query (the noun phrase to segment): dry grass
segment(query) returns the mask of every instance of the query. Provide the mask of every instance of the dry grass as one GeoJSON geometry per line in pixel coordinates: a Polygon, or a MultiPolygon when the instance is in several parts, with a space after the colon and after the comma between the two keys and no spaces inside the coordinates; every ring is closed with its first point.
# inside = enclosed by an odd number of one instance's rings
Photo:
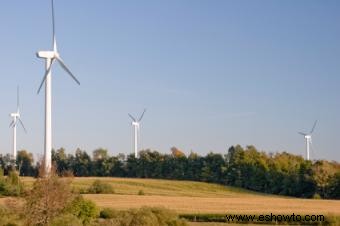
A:
{"type": "MultiPolygon", "coordinates": [[[[197,182],[146,179],[114,178],[90,178],[75,178],[72,185],[77,189],[85,189],[89,187],[95,179],[99,179],[111,184],[117,194],[107,195],[98,194],[94,195],[83,195],[87,198],[96,202],[98,206],[122,209],[137,208],[143,206],[162,206],[174,210],[179,213],[223,213],[266,214],[270,213],[277,214],[325,214],[340,215],[340,201],[330,200],[317,200],[290,198],[280,196],[268,195],[252,192],[241,189],[233,188],[220,185],[197,182]],[[139,190],[143,190],[146,195],[137,195],[139,190]]],[[[29,187],[33,182],[34,178],[23,178],[24,183],[29,187]]]]}
{"type": "Polygon", "coordinates": [[[270,213],[277,214],[293,214],[329,214],[340,215],[340,201],[321,200],[294,199],[271,197],[249,197],[214,197],[216,198],[207,197],[163,196],[149,196],[127,195],[85,195],[86,198],[96,202],[99,206],[119,209],[138,208],[142,206],[162,206],[174,210],[179,213],[247,213],[266,214],[270,213]]]}

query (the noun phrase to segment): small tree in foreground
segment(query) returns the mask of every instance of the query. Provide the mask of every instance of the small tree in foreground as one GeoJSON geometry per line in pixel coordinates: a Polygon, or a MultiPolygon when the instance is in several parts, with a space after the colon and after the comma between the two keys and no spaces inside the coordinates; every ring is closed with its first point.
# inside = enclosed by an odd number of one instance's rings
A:
{"type": "MultiPolygon", "coordinates": [[[[71,181],[69,178],[59,178],[56,173],[54,167],[53,167],[50,174],[44,176],[39,178],[34,182],[32,190],[28,194],[25,198],[26,204],[25,202],[24,213],[27,218],[26,225],[42,225],[40,226],[48,225],[51,221],[54,218],[61,214],[65,207],[73,200],[73,196],[70,185],[71,181]]],[[[40,170],[40,175],[44,175],[43,170],[40,170]]],[[[41,164],[42,166],[45,164],[41,164]]]]}
{"type": "Polygon", "coordinates": [[[19,175],[17,171],[9,171],[8,176],[6,177],[3,176],[3,172],[4,171],[0,170],[0,195],[9,196],[21,196],[24,192],[24,188],[23,184],[20,180],[19,175]]]}
{"type": "Polygon", "coordinates": [[[82,223],[87,224],[93,219],[98,217],[99,215],[99,211],[95,203],[89,200],[85,200],[81,195],[78,195],[68,204],[64,210],[64,214],[71,214],[79,219],[82,223]]]}

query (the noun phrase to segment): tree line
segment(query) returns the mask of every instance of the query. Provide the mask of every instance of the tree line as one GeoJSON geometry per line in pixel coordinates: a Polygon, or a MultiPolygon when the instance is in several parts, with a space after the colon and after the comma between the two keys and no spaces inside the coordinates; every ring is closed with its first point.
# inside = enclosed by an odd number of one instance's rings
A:
{"type": "MultiPolygon", "coordinates": [[[[106,149],[98,149],[93,151],[92,156],[83,150],[77,149],[74,154],[67,154],[64,148],[53,150],[52,159],[59,174],[70,173],[79,177],[95,176],[100,177],[121,177],[169,179],[199,181],[215,183],[243,188],[259,192],[307,198],[323,198],[340,199],[340,164],[336,162],[323,160],[311,161],[304,160],[302,157],[285,152],[273,154],[259,151],[253,146],[242,147],[238,145],[229,148],[226,154],[215,153],[211,152],[203,156],[193,152],[187,155],[174,146],[169,154],[163,154],[157,151],[144,150],[139,153],[139,158],[135,158],[133,154],[128,155],[120,154],[111,157],[106,149]]],[[[32,153],[23,150],[18,152],[16,166],[21,176],[36,176],[39,163],[34,164],[32,153]]],[[[8,155],[0,156],[0,166],[6,173],[13,164],[8,155]]]]}

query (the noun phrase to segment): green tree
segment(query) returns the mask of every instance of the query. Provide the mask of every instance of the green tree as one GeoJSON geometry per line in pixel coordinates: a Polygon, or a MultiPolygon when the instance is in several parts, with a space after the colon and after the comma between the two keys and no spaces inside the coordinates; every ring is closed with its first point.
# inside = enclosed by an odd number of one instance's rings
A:
{"type": "Polygon", "coordinates": [[[324,160],[322,161],[317,161],[313,164],[312,168],[313,172],[313,179],[314,179],[317,186],[318,192],[318,194],[325,198],[326,195],[326,188],[328,187],[331,180],[331,179],[337,171],[336,170],[335,166],[331,163],[324,160]]]}
{"type": "Polygon", "coordinates": [[[204,157],[199,156],[197,153],[193,152],[191,152],[188,157],[187,159],[187,163],[185,171],[186,172],[185,179],[199,181],[203,180],[202,177],[202,169],[204,162],[204,157]]]}
{"type": "Polygon", "coordinates": [[[117,156],[113,156],[108,159],[106,165],[107,163],[110,167],[109,168],[110,172],[109,173],[110,176],[123,177],[125,176],[125,171],[124,166],[125,160],[124,162],[125,156],[121,155],[119,157],[119,155],[117,156]]]}
{"type": "Polygon", "coordinates": [[[93,151],[93,161],[104,160],[108,158],[109,157],[108,152],[108,150],[107,149],[99,148],[93,151]]]}
{"type": "Polygon", "coordinates": [[[340,199],[340,172],[335,173],[330,179],[327,189],[327,198],[340,199]]]}
{"type": "Polygon", "coordinates": [[[244,149],[239,145],[235,146],[233,146],[229,148],[228,153],[226,157],[227,167],[227,171],[226,180],[228,185],[231,185],[241,187],[243,186],[242,169],[242,164],[244,160],[244,154],[245,156],[244,149]]]}
{"type": "Polygon", "coordinates": [[[52,161],[56,164],[56,168],[58,175],[63,175],[65,172],[72,171],[71,164],[72,155],[68,155],[67,156],[66,151],[64,148],[60,148],[56,150],[57,151],[52,150],[52,161]]]}
{"type": "Polygon", "coordinates": [[[34,176],[35,174],[35,170],[33,164],[33,155],[27,151],[25,150],[19,150],[17,154],[17,162],[19,170],[20,175],[23,176],[34,176]]]}
{"type": "Polygon", "coordinates": [[[112,167],[110,164],[108,152],[106,149],[105,149],[100,148],[93,151],[93,158],[91,170],[92,171],[94,176],[109,176],[110,174],[110,168],[112,167]]]}
{"type": "Polygon", "coordinates": [[[72,170],[76,176],[89,176],[94,174],[91,174],[91,164],[92,162],[90,156],[85,152],[87,151],[82,151],[82,150],[78,148],[76,151],[75,156],[72,160],[72,170]]]}
{"type": "Polygon", "coordinates": [[[210,151],[205,157],[203,161],[203,165],[201,169],[201,180],[211,182],[219,183],[223,183],[224,179],[223,177],[226,171],[225,162],[224,157],[220,154],[215,154],[211,152],[210,151]]]}

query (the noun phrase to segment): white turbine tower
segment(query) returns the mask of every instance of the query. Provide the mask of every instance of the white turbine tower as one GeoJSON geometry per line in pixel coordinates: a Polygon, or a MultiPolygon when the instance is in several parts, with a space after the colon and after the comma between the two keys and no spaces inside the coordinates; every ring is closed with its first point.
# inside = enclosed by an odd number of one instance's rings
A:
{"type": "Polygon", "coordinates": [[[42,58],[46,60],[46,71],[38,90],[38,94],[45,82],[45,134],[44,153],[44,157],[45,169],[47,173],[49,173],[52,165],[51,159],[52,143],[52,117],[51,112],[52,108],[51,85],[51,69],[54,62],[58,62],[63,69],[69,74],[78,85],[80,85],[80,83],[77,79],[67,67],[64,62],[61,58],[57,49],[57,44],[55,32],[55,26],[54,5],[54,1],[52,0],[52,18],[53,40],[53,51],[40,51],[36,54],[38,58],[42,58]]]}
{"type": "Polygon", "coordinates": [[[139,157],[138,156],[138,145],[140,134],[140,123],[146,111],[146,109],[145,108],[142,114],[139,118],[138,120],[130,114],[128,114],[129,116],[132,120],[132,125],[134,128],[134,148],[135,158],[139,157]]]}
{"type": "Polygon", "coordinates": [[[18,121],[20,123],[26,134],[26,129],[20,117],[22,116],[20,116],[19,99],[19,86],[17,89],[17,110],[15,113],[11,113],[10,116],[11,117],[13,118],[11,124],[10,122],[10,127],[14,128],[13,129],[13,144],[12,149],[13,147],[12,153],[12,157],[14,161],[16,161],[17,153],[17,136],[16,134],[18,121]]]}
{"type": "Polygon", "coordinates": [[[317,122],[317,120],[316,120],[310,132],[309,133],[299,132],[299,134],[303,135],[305,139],[306,143],[306,156],[307,160],[310,160],[310,148],[312,144],[312,134],[316,126],[317,122]]]}

